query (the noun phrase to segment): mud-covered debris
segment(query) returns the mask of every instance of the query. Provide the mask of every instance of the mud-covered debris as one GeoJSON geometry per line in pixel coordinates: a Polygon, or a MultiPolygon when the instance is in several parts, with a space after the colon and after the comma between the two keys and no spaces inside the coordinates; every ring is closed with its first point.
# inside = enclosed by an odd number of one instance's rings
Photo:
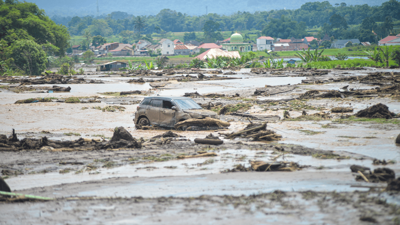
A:
{"type": "Polygon", "coordinates": [[[50,90],[54,91],[55,92],[70,92],[71,88],[72,87],[67,86],[69,87],[63,87],[54,85],[50,90]]]}
{"type": "Polygon", "coordinates": [[[183,155],[177,156],[178,159],[193,158],[206,157],[210,157],[217,156],[219,155],[213,152],[208,152],[206,153],[194,155],[183,155]]]}
{"type": "Polygon", "coordinates": [[[7,183],[4,181],[2,177],[0,177],[0,191],[7,192],[11,192],[11,190],[7,183]]]}
{"type": "Polygon", "coordinates": [[[155,83],[150,83],[149,85],[153,88],[162,88],[169,84],[168,82],[157,82],[155,83]]]}
{"type": "Polygon", "coordinates": [[[203,96],[205,97],[212,98],[218,98],[225,97],[225,94],[211,93],[213,94],[209,94],[203,96]]]}
{"type": "Polygon", "coordinates": [[[255,171],[259,172],[278,171],[286,171],[290,172],[302,169],[303,167],[293,162],[274,162],[254,161],[250,161],[251,166],[247,167],[243,166],[245,165],[238,164],[240,165],[235,165],[233,169],[228,169],[222,172],[244,172],[255,171]]]}
{"type": "Polygon", "coordinates": [[[285,110],[283,116],[285,119],[290,119],[291,117],[289,111],[285,110]]]}
{"type": "Polygon", "coordinates": [[[261,88],[256,89],[256,90],[254,93],[254,95],[259,95],[266,96],[278,94],[292,91],[298,86],[296,85],[282,85],[280,86],[269,86],[261,88]]]}
{"type": "Polygon", "coordinates": [[[353,108],[351,107],[335,107],[331,109],[331,112],[334,113],[346,113],[353,112],[353,108]]]}
{"type": "Polygon", "coordinates": [[[127,82],[129,83],[145,83],[146,81],[142,78],[138,78],[140,79],[132,79],[127,82]]]}
{"type": "Polygon", "coordinates": [[[357,165],[354,165],[350,166],[351,171],[355,173],[357,173],[359,171],[363,173],[366,171],[370,171],[369,172],[371,171],[370,168],[362,166],[357,165]]]}
{"type": "Polygon", "coordinates": [[[129,95],[138,94],[142,94],[142,91],[136,90],[134,91],[130,91],[120,92],[120,95],[129,95]]]}
{"type": "Polygon", "coordinates": [[[383,182],[387,182],[392,180],[395,179],[395,173],[392,169],[386,168],[378,168],[374,170],[373,173],[367,174],[365,173],[360,171],[364,176],[364,177],[361,175],[356,176],[356,181],[365,181],[365,177],[368,181],[369,182],[374,183],[383,182]]]}
{"type": "Polygon", "coordinates": [[[196,90],[196,92],[186,93],[185,92],[184,97],[189,97],[196,98],[201,96],[203,95],[199,94],[196,90]]]}
{"type": "Polygon", "coordinates": [[[382,160],[374,159],[373,161],[373,165],[386,165],[389,164],[385,161],[387,160],[382,160]]]}
{"type": "Polygon", "coordinates": [[[205,137],[204,139],[200,138],[196,138],[194,141],[195,143],[202,144],[216,145],[220,145],[224,143],[223,142],[219,137],[215,136],[210,133],[210,134],[205,137]]]}
{"type": "Polygon", "coordinates": [[[377,223],[376,219],[372,217],[368,216],[361,216],[360,219],[360,221],[366,222],[377,223]]]}
{"type": "Polygon", "coordinates": [[[381,103],[379,103],[377,104],[372,106],[358,112],[354,115],[357,117],[375,118],[379,118],[392,119],[395,115],[395,113],[390,112],[387,106],[381,103]]]}
{"type": "Polygon", "coordinates": [[[396,179],[389,182],[386,189],[388,191],[400,191],[400,177],[396,179]]]}
{"type": "Polygon", "coordinates": [[[344,96],[341,92],[333,90],[327,91],[310,90],[303,94],[298,98],[303,99],[320,98],[344,98],[344,96]]]}
{"type": "Polygon", "coordinates": [[[173,131],[168,131],[164,133],[153,137],[151,139],[166,138],[171,138],[180,137],[184,137],[182,136],[177,134],[172,132],[173,131]]]}
{"type": "Polygon", "coordinates": [[[117,127],[114,129],[114,133],[113,136],[110,141],[113,142],[119,141],[121,140],[132,141],[136,141],[136,139],[123,127],[117,127]]]}
{"type": "Polygon", "coordinates": [[[301,168],[297,163],[291,162],[273,162],[255,161],[251,161],[250,163],[253,171],[295,171],[301,169],[301,168]]]}
{"type": "Polygon", "coordinates": [[[194,126],[201,127],[213,127],[222,128],[229,127],[230,125],[230,123],[225,121],[208,117],[207,118],[201,119],[190,119],[179,122],[174,125],[175,129],[180,129],[186,127],[194,126]]]}
{"type": "Polygon", "coordinates": [[[395,142],[396,144],[400,144],[400,134],[399,134],[396,139],[395,142]]]}
{"type": "Polygon", "coordinates": [[[237,137],[245,138],[249,138],[253,140],[254,141],[273,141],[278,140],[282,138],[282,136],[278,134],[271,130],[266,130],[267,126],[267,123],[259,124],[252,123],[254,124],[249,124],[246,128],[240,131],[232,133],[226,136],[226,138],[231,139],[233,139],[237,137]]]}

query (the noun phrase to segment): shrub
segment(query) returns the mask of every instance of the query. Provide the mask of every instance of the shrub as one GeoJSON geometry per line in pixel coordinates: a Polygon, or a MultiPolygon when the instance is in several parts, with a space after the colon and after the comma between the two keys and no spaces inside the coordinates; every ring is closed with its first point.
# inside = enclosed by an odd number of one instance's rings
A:
{"type": "Polygon", "coordinates": [[[66,99],[65,102],[66,103],[80,103],[80,102],[79,98],[75,97],[70,97],[66,99]]]}

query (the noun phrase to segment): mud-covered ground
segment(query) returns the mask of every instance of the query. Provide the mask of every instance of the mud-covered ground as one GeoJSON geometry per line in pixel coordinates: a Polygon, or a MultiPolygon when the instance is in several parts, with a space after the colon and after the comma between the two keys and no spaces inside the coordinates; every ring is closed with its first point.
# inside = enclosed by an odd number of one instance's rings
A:
{"type": "Polygon", "coordinates": [[[72,87],[69,92],[46,93],[54,82],[48,79],[45,84],[36,84],[28,78],[21,79],[27,85],[20,85],[18,78],[8,81],[0,79],[0,134],[11,135],[13,128],[20,141],[24,138],[47,139],[57,141],[74,141],[80,139],[108,142],[113,135],[115,127],[123,127],[141,143],[141,148],[126,148],[93,150],[54,149],[50,148],[8,150],[0,145],[0,173],[13,192],[55,198],[50,201],[0,201],[0,224],[81,224],[83,220],[88,224],[168,224],[191,223],[242,224],[249,221],[263,223],[368,224],[400,224],[399,193],[386,191],[387,182],[369,183],[356,178],[360,174],[349,171],[352,164],[367,167],[372,171],[378,168],[391,168],[398,178],[400,171],[400,146],[394,143],[400,129],[400,91],[397,86],[400,81],[399,70],[365,68],[361,70],[306,70],[262,71],[246,69],[230,71],[165,71],[152,74],[108,74],[91,72],[57,85],[61,87],[72,87]],[[152,95],[171,96],[190,96],[204,108],[222,113],[219,118],[230,123],[228,129],[189,131],[171,130],[182,137],[151,138],[169,131],[165,129],[137,130],[133,122],[137,104],[143,97],[152,95]],[[227,139],[227,135],[244,129],[249,123],[266,123],[268,129],[283,137],[279,141],[258,142],[244,136],[227,139]],[[260,172],[228,172],[240,165],[249,169],[252,162],[261,160],[266,162],[293,163],[297,166],[290,172],[277,171],[260,172]],[[359,111],[379,103],[385,104],[394,117],[389,119],[361,119],[353,115],[359,111]],[[193,139],[202,138],[211,133],[225,142],[219,146],[196,144],[193,139]],[[351,108],[350,112],[332,113],[336,107],[351,108]],[[17,104],[15,102],[35,97],[38,102],[17,104]],[[67,103],[70,97],[78,98],[80,103],[67,103]],[[130,91],[140,91],[141,94],[121,95],[130,91]],[[212,156],[189,158],[210,152],[212,156]]]}

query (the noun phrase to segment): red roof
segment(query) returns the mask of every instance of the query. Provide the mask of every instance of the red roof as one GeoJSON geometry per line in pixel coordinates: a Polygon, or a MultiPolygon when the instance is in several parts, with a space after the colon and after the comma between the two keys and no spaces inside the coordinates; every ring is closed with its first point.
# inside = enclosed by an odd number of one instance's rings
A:
{"type": "Polygon", "coordinates": [[[281,39],[280,38],[279,43],[290,43],[291,41],[291,39],[281,39]]]}
{"type": "Polygon", "coordinates": [[[176,50],[189,49],[184,45],[177,45],[177,47],[176,45],[174,49],[176,50]]]}
{"type": "Polygon", "coordinates": [[[272,37],[268,36],[262,36],[257,39],[260,39],[273,40],[274,40],[272,37]]]}
{"type": "Polygon", "coordinates": [[[224,40],[221,42],[226,42],[230,41],[231,38],[228,38],[224,40]]]}
{"type": "Polygon", "coordinates": [[[205,56],[206,54],[207,56],[207,53],[212,49],[210,49],[197,56],[195,58],[202,60],[205,56]]]}
{"type": "Polygon", "coordinates": [[[317,40],[319,39],[313,37],[313,36],[310,37],[306,37],[304,38],[308,41],[306,42],[310,42],[314,40],[314,39],[317,40]]]}
{"type": "Polygon", "coordinates": [[[393,36],[387,36],[387,37],[379,41],[379,43],[385,43],[393,40],[399,37],[393,36]]]}
{"type": "Polygon", "coordinates": [[[178,39],[176,39],[172,42],[174,42],[174,44],[181,43],[183,43],[178,39]]]}
{"type": "Polygon", "coordinates": [[[201,45],[197,48],[202,49],[200,48],[207,49],[218,48],[222,48],[222,46],[220,46],[214,43],[205,43],[201,45]]]}

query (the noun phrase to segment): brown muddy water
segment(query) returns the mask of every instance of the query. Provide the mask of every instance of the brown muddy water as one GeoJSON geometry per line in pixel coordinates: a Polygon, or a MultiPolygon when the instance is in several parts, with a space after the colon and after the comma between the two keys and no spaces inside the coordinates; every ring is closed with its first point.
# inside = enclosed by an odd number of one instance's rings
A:
{"type": "MultiPolygon", "coordinates": [[[[60,153],[40,150],[12,152],[0,152],[0,170],[20,171],[19,175],[2,175],[12,190],[18,193],[56,198],[48,202],[24,202],[18,203],[0,202],[0,224],[214,224],[241,224],[250,222],[259,224],[367,224],[371,222],[379,224],[400,224],[400,196],[398,192],[384,192],[387,183],[374,183],[358,182],[349,167],[354,164],[374,169],[384,167],[392,169],[398,178],[400,171],[400,146],[394,143],[400,129],[398,118],[389,123],[339,121],[340,114],[331,119],[311,121],[293,121],[283,120],[268,123],[268,127],[283,136],[279,142],[261,142],[254,148],[247,139],[240,138],[229,140],[223,138],[223,134],[239,131],[249,123],[249,119],[237,116],[222,116],[232,124],[228,129],[215,131],[172,131],[188,139],[183,144],[159,146],[150,143],[139,150],[133,149],[114,151],[72,152],[60,153]],[[292,172],[246,172],[224,173],[239,164],[249,167],[252,160],[272,161],[278,154],[282,154],[278,161],[295,162],[305,168],[292,172]],[[217,157],[184,159],[172,158],[166,161],[135,161],[131,159],[143,154],[154,156],[200,151],[217,152],[217,157]],[[315,152],[304,154],[277,151],[274,146],[292,147],[299,146],[345,156],[339,160],[332,158],[322,159],[315,152]],[[210,133],[219,136],[226,143],[220,147],[195,145],[193,139],[204,137],[210,133]],[[89,164],[102,162],[116,162],[115,166],[108,168],[99,166],[95,169],[77,173],[89,164]],[[62,166],[58,163],[64,160],[75,161],[83,164],[62,166]],[[373,159],[386,160],[389,165],[373,165],[373,159]],[[71,172],[59,173],[70,168],[71,172]]],[[[115,127],[123,126],[136,138],[143,138],[147,141],[153,136],[161,134],[166,130],[137,130],[132,121],[137,105],[129,104],[129,98],[140,101],[145,95],[130,96],[122,98],[100,94],[106,92],[115,92],[152,89],[149,84],[126,83],[130,78],[113,75],[107,77],[100,74],[91,76],[83,75],[85,79],[103,80],[104,84],[82,84],[60,85],[72,88],[70,93],[15,93],[0,88],[0,134],[9,135],[14,128],[20,139],[25,137],[36,138],[45,136],[55,140],[75,140],[79,138],[111,138],[115,127]],[[14,104],[15,100],[51,97],[56,99],[72,97],[98,96],[102,103],[69,104],[55,101],[42,103],[14,104]],[[126,107],[124,111],[108,112],[95,109],[114,105],[126,107]]],[[[197,92],[201,94],[222,93],[228,96],[224,98],[195,98],[194,100],[203,104],[209,102],[227,104],[248,103],[253,106],[240,113],[256,116],[278,115],[282,119],[284,110],[278,107],[286,104],[287,99],[292,99],[309,90],[338,90],[347,83],[329,83],[318,85],[301,85],[301,81],[308,77],[267,77],[250,73],[250,69],[244,69],[233,76],[241,78],[232,80],[182,82],[171,81],[163,88],[153,89],[149,95],[180,96],[188,92],[197,92]],[[255,89],[260,87],[289,84],[297,86],[293,91],[269,96],[253,96],[255,89]],[[238,92],[241,97],[229,98],[238,92]]],[[[329,111],[331,107],[352,105],[355,112],[377,103],[385,103],[393,113],[400,113],[399,99],[384,96],[372,98],[314,99],[303,101],[309,113],[329,111]]],[[[378,70],[371,68],[360,71],[331,71],[325,77],[345,76],[361,76],[378,70]]],[[[351,88],[372,89],[374,85],[350,83],[351,88]]],[[[303,109],[294,109],[290,112],[293,117],[300,116],[303,109]]],[[[400,71],[379,69],[379,71],[400,71]]],[[[252,119],[255,123],[263,121],[252,119]]]]}

